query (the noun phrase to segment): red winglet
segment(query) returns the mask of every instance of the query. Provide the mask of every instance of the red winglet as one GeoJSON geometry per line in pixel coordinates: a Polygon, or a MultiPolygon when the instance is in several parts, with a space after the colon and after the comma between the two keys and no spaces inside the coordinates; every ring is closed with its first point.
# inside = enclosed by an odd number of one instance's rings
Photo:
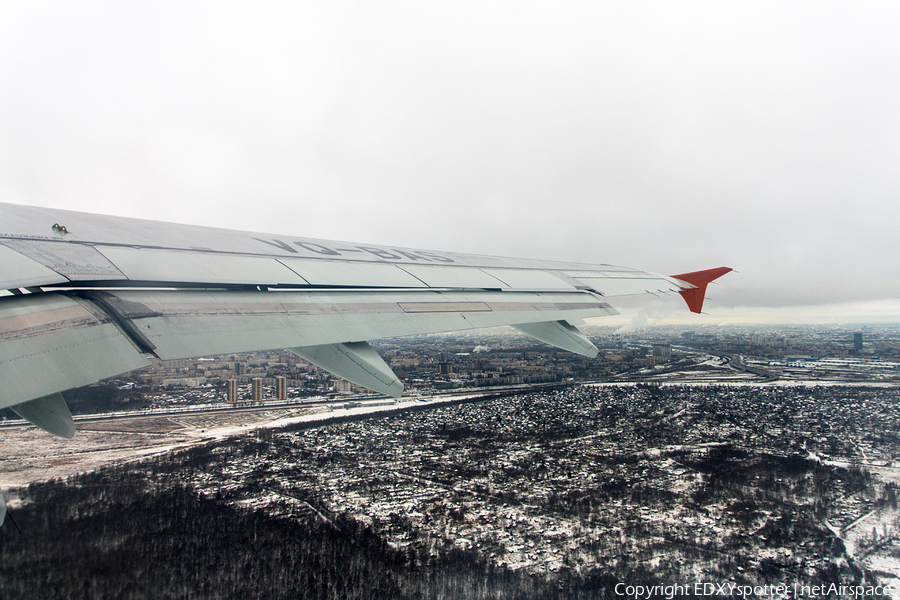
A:
{"type": "Polygon", "coordinates": [[[686,302],[691,312],[697,313],[701,312],[707,286],[712,281],[733,270],[727,267],[720,267],[712,269],[675,275],[670,276],[694,286],[694,288],[681,290],[679,292],[686,302]]]}

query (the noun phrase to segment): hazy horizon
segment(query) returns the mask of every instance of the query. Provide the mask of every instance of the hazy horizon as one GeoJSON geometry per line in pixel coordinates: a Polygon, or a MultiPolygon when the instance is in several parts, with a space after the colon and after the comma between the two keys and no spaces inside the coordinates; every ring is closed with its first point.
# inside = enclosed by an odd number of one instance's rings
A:
{"type": "Polygon", "coordinates": [[[659,320],[708,324],[727,322],[900,323],[900,248],[896,240],[900,191],[900,49],[895,32],[900,10],[895,3],[794,2],[730,5],[712,2],[603,4],[502,2],[427,4],[337,2],[324,5],[268,2],[245,6],[198,2],[126,5],[103,2],[0,3],[0,201],[228,228],[493,255],[625,265],[667,275],[725,265],[737,269],[711,288],[704,315],[689,315],[678,298],[651,309],[659,320]]]}

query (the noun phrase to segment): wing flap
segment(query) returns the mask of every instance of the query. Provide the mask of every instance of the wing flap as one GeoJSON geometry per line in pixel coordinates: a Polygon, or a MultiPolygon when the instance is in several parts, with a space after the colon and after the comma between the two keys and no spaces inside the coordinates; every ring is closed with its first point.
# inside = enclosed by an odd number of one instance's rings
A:
{"type": "Polygon", "coordinates": [[[375,291],[357,292],[344,291],[324,292],[286,291],[275,292],[185,291],[117,291],[111,294],[132,308],[139,317],[131,319],[133,326],[153,344],[155,353],[163,360],[222,354],[343,343],[349,340],[372,339],[549,321],[572,320],[615,314],[615,310],[589,292],[563,293],[375,291]]]}
{"type": "MultiPolygon", "coordinates": [[[[616,314],[614,309],[591,293],[455,292],[379,291],[357,292],[261,292],[169,290],[155,291],[103,291],[103,303],[89,295],[79,299],[58,293],[32,294],[6,298],[0,305],[0,381],[5,382],[0,397],[0,407],[12,406],[149,365],[138,344],[142,342],[163,360],[252,351],[345,344],[349,340],[372,339],[500,326],[561,321],[616,314]],[[112,319],[113,312],[123,323],[112,319]]],[[[534,330],[552,342],[578,348],[573,332],[540,333],[545,327],[534,330]]]]}
{"type": "Polygon", "coordinates": [[[146,366],[150,363],[116,325],[81,302],[56,293],[44,293],[5,298],[0,305],[0,380],[3,384],[0,394],[0,408],[15,405],[72,388],[93,383],[101,379],[146,366]]]}

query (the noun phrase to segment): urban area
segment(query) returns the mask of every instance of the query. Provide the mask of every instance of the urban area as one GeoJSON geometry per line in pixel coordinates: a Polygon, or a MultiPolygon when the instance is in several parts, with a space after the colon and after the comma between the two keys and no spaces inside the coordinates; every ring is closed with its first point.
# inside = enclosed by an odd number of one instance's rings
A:
{"type": "Polygon", "coordinates": [[[628,333],[597,327],[584,330],[601,351],[594,360],[555,350],[507,329],[376,341],[372,345],[405,383],[409,395],[397,400],[370,394],[284,351],[165,362],[66,394],[80,429],[75,442],[55,445],[5,411],[0,432],[9,455],[0,459],[0,484],[9,501],[11,519],[0,531],[0,597],[526,598],[623,598],[620,587],[703,583],[763,586],[855,585],[900,599],[900,327],[659,327],[628,333]]]}

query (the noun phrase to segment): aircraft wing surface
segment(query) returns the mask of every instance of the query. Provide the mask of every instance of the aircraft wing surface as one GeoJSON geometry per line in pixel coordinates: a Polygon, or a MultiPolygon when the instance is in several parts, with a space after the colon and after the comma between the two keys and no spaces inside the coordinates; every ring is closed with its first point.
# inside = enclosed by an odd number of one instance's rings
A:
{"type": "Polygon", "coordinates": [[[55,434],[70,437],[75,428],[60,392],[145,366],[153,361],[252,351],[288,349],[327,370],[367,388],[396,397],[404,387],[366,341],[381,338],[509,325],[548,344],[591,357],[598,351],[576,327],[584,318],[618,314],[608,301],[619,296],[679,292],[693,312],[700,312],[707,283],[731,270],[725,267],[669,277],[624,267],[507,258],[343,242],[174,224],[0,203],[0,300],[0,408],[10,407],[27,420],[55,434]]]}

